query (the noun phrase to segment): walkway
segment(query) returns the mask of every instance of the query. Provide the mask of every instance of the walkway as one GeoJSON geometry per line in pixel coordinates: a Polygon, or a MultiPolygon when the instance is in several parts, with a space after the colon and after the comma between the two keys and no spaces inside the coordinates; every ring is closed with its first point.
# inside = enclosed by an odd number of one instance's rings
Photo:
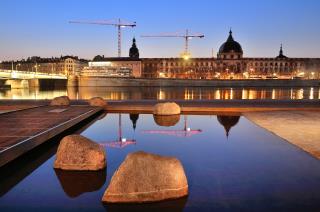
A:
{"type": "Polygon", "coordinates": [[[0,115],[0,167],[46,141],[73,126],[101,111],[102,109],[96,107],[84,106],[55,107],[53,106],[43,106],[39,107],[1,114],[0,115]]]}

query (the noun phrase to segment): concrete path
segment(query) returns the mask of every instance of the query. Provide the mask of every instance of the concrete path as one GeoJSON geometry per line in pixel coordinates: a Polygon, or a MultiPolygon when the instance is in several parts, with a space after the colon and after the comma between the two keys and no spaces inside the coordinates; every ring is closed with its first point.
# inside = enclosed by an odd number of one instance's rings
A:
{"type": "Polygon", "coordinates": [[[271,112],[252,112],[244,113],[244,116],[258,125],[262,127],[293,144],[299,147],[314,156],[320,159],[320,111],[273,111],[271,112]]]}

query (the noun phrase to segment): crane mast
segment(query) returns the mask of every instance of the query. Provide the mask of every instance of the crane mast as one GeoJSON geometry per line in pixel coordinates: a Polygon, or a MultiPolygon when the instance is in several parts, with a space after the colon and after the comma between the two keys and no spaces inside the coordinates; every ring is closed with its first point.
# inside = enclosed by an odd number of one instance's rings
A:
{"type": "Polygon", "coordinates": [[[180,34],[182,33],[174,34],[167,34],[149,35],[143,35],[140,37],[147,37],[151,38],[153,37],[157,38],[164,37],[177,37],[184,38],[185,43],[184,46],[184,51],[181,56],[185,59],[189,59],[190,55],[189,48],[189,40],[193,38],[204,38],[204,34],[198,33],[193,34],[189,34],[189,30],[187,28],[185,32],[186,33],[180,34]]]}
{"type": "Polygon", "coordinates": [[[69,23],[76,24],[88,24],[105,25],[114,26],[117,28],[118,46],[118,57],[121,57],[121,36],[122,38],[121,28],[130,27],[136,27],[136,22],[122,22],[121,19],[116,20],[118,21],[110,21],[106,20],[96,21],[69,21],[69,23]]]}

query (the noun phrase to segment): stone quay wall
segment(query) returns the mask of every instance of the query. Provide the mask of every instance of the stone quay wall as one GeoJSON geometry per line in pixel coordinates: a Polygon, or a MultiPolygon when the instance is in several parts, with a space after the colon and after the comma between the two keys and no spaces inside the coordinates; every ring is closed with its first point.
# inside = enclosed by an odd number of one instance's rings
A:
{"type": "Polygon", "coordinates": [[[209,86],[216,87],[320,87],[320,80],[310,80],[294,79],[290,80],[282,79],[270,79],[262,80],[264,79],[251,80],[253,79],[247,80],[203,80],[181,79],[176,79],[156,78],[152,79],[140,78],[132,78],[92,77],[80,77],[78,82],[78,86],[87,87],[92,87],[117,86],[121,87],[130,86],[138,86],[159,87],[163,86],[180,87],[211,87],[209,86]]]}

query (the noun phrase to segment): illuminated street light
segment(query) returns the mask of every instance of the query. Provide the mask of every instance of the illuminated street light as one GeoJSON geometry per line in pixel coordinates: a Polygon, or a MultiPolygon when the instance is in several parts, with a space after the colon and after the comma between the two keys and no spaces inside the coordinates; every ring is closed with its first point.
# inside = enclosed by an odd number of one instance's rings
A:
{"type": "Polygon", "coordinates": [[[21,66],[20,62],[19,64],[16,64],[15,69],[15,70],[19,70],[16,68],[19,66],[21,66]]]}

